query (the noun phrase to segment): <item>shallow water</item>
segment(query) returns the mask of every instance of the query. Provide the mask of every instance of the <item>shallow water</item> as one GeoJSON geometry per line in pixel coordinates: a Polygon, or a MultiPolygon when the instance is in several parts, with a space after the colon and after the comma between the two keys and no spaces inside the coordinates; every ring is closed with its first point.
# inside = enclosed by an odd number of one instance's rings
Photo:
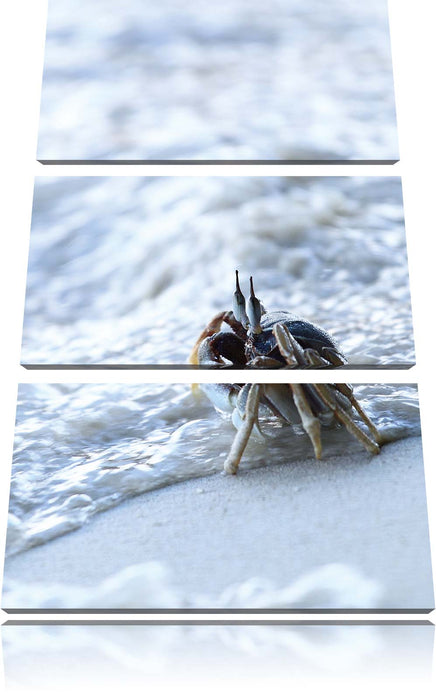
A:
{"type": "Polygon", "coordinates": [[[71,178],[36,178],[22,352],[24,364],[120,363],[125,364],[185,364],[196,339],[214,313],[231,308],[235,269],[239,269],[243,291],[247,293],[249,275],[253,275],[257,294],[269,311],[284,309],[322,326],[334,336],[350,361],[359,364],[414,362],[414,347],[400,178],[321,177],[314,178],[236,177],[71,178]]]}
{"type": "Polygon", "coordinates": [[[392,70],[386,0],[328,0],[309,0],[303,4],[297,0],[222,0],[211,8],[207,1],[163,0],[157,3],[134,0],[108,0],[80,1],[58,0],[49,3],[48,26],[42,94],[38,158],[48,159],[394,159],[398,156],[392,70]]]}
{"type": "MultiPolygon", "coordinates": [[[[12,471],[7,546],[8,555],[43,543],[80,527],[96,513],[113,507],[127,498],[181,481],[222,471],[224,462],[235,434],[229,415],[219,415],[202,392],[193,393],[188,385],[164,385],[90,384],[83,385],[47,384],[22,384],[19,390],[14,461],[12,471]]],[[[368,414],[376,423],[385,442],[420,434],[419,406],[416,385],[357,385],[354,393],[368,414]]],[[[281,426],[265,417],[260,423],[267,438],[263,441],[251,438],[242,459],[241,469],[266,467],[270,464],[283,465],[313,456],[309,440],[299,427],[281,426]]],[[[346,430],[342,428],[323,431],[323,458],[365,450],[346,430]]]]}

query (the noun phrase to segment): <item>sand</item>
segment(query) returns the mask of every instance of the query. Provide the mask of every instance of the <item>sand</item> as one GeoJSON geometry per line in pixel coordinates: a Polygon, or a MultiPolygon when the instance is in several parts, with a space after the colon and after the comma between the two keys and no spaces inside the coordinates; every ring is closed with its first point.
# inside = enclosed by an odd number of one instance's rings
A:
{"type": "MultiPolygon", "coordinates": [[[[346,608],[388,610],[429,610],[433,608],[433,592],[422,454],[420,438],[410,438],[385,446],[376,458],[359,451],[353,455],[331,458],[318,462],[312,458],[282,466],[243,471],[236,477],[217,475],[191,480],[139,496],[96,516],[78,530],[22,553],[9,557],[5,564],[4,579],[9,591],[3,598],[3,607],[12,610],[39,607],[34,598],[18,600],[15,592],[23,583],[35,588],[56,584],[82,587],[82,604],[66,593],[53,607],[115,608],[182,607],[192,608],[257,607],[256,600],[264,607],[301,609],[346,608]],[[107,577],[119,575],[125,568],[154,560],[164,565],[169,573],[171,589],[179,594],[164,604],[151,596],[149,602],[127,581],[123,597],[100,595],[101,584],[107,577]],[[304,580],[306,587],[287,596],[273,595],[255,598],[245,586],[234,598],[222,594],[230,587],[260,576],[270,582],[271,590],[278,591],[293,585],[311,572],[320,582],[304,580]],[[336,593],[325,602],[321,580],[331,564],[342,565],[345,579],[350,571],[357,576],[356,582],[337,581],[336,593]],[[367,583],[375,585],[368,597],[356,590],[367,583]]],[[[41,604],[44,609],[51,606],[46,602],[41,604]]]]}

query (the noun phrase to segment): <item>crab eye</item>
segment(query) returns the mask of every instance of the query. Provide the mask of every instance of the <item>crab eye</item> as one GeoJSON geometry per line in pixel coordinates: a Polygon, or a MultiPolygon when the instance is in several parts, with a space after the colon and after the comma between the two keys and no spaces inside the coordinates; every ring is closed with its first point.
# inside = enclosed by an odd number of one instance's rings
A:
{"type": "Polygon", "coordinates": [[[250,329],[253,333],[258,334],[262,332],[260,324],[262,313],[263,308],[260,302],[256,297],[254,293],[253,282],[252,277],[250,277],[250,296],[247,305],[247,311],[250,327],[250,329]]]}
{"type": "Polygon", "coordinates": [[[233,297],[233,313],[237,321],[242,324],[242,325],[246,330],[249,325],[249,321],[246,313],[245,306],[245,298],[240,288],[239,283],[238,271],[236,269],[236,288],[233,297]]]}

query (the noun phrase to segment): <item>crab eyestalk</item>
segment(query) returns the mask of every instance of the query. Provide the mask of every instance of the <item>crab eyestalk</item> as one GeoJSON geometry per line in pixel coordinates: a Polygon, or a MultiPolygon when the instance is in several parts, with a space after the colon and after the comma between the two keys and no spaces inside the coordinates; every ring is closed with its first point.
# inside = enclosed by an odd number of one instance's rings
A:
{"type": "Polygon", "coordinates": [[[233,297],[233,313],[236,320],[246,329],[249,327],[249,319],[248,319],[245,306],[246,306],[245,298],[240,288],[239,281],[238,270],[236,270],[236,288],[233,297]]]}
{"type": "Polygon", "coordinates": [[[250,296],[247,305],[247,313],[249,321],[249,331],[254,334],[258,334],[262,332],[260,322],[262,314],[262,306],[260,302],[256,297],[254,293],[253,280],[250,276],[250,296]]]}

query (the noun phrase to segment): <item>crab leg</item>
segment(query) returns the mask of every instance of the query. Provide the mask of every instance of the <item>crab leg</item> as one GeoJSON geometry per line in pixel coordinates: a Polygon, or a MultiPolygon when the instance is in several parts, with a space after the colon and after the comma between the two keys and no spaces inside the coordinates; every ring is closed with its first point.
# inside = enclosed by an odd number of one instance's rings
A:
{"type": "Polygon", "coordinates": [[[189,364],[199,365],[198,350],[200,345],[202,341],[218,332],[228,313],[223,311],[215,315],[200,335],[197,340],[194,346],[188,359],[189,364]]]}
{"type": "Polygon", "coordinates": [[[291,425],[299,421],[299,415],[294,404],[291,386],[287,384],[265,384],[263,389],[262,404],[265,404],[277,417],[291,425]]]}
{"type": "Polygon", "coordinates": [[[320,355],[316,350],[309,348],[304,350],[304,356],[307,364],[311,367],[330,367],[331,363],[320,355]]]}
{"type": "Polygon", "coordinates": [[[349,385],[345,384],[335,384],[335,386],[342,394],[346,396],[352,405],[356,410],[369,429],[378,444],[382,442],[381,436],[377,428],[366,413],[357,400],[354,395],[352,389],[349,385]]]}
{"type": "Polygon", "coordinates": [[[322,347],[322,356],[329,362],[335,366],[342,366],[347,363],[344,357],[339,351],[332,348],[328,347],[322,347]]]}
{"type": "Polygon", "coordinates": [[[284,324],[276,323],[273,328],[273,333],[278,345],[281,354],[285,359],[287,364],[292,367],[296,367],[305,364],[304,352],[300,345],[293,337],[284,324]]]}
{"type": "Polygon", "coordinates": [[[332,396],[327,385],[321,384],[314,384],[312,385],[319,395],[334,413],[336,417],[345,427],[353,435],[365,446],[367,450],[373,454],[377,454],[380,452],[380,448],[378,444],[364,433],[353,421],[351,417],[340,407],[332,396]]]}
{"type": "Polygon", "coordinates": [[[274,369],[278,369],[283,368],[283,363],[279,361],[272,358],[265,356],[259,355],[250,360],[247,363],[247,367],[251,367],[254,368],[259,367],[263,369],[269,368],[274,369]]]}
{"type": "Polygon", "coordinates": [[[252,384],[249,390],[242,423],[237,432],[232,444],[229,454],[224,463],[224,469],[226,473],[234,475],[237,473],[240,461],[258,416],[258,410],[260,397],[262,389],[262,385],[256,384],[252,384]]]}
{"type": "Polygon", "coordinates": [[[313,413],[304,393],[303,385],[299,384],[290,384],[293,395],[294,402],[302,421],[303,428],[310,438],[315,453],[316,459],[321,459],[322,455],[322,447],[320,421],[313,413]]]}

